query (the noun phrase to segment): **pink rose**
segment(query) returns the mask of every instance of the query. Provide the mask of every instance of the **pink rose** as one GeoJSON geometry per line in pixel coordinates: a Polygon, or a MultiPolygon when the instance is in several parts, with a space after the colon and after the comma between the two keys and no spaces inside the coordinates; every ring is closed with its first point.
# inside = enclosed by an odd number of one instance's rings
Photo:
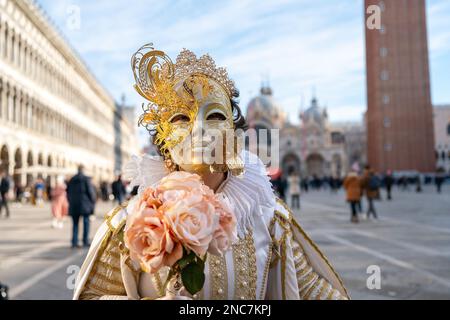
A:
{"type": "Polygon", "coordinates": [[[183,253],[182,246],[173,235],[163,216],[154,208],[146,207],[145,203],[142,203],[133,214],[129,215],[124,235],[125,245],[129,248],[131,260],[139,261],[143,270],[153,273],[157,271],[163,266],[172,266],[182,257],[183,253]]]}
{"type": "Polygon", "coordinates": [[[204,184],[198,175],[185,172],[173,172],[161,180],[160,184],[155,189],[147,188],[142,194],[135,207],[134,211],[128,216],[125,231],[125,245],[130,249],[130,257],[135,261],[139,262],[144,271],[154,273],[164,266],[173,266],[183,255],[183,247],[188,250],[192,250],[198,257],[203,258],[206,252],[219,255],[228,250],[236,239],[236,220],[230,202],[221,194],[214,194],[213,190],[204,184]]]}
{"type": "Polygon", "coordinates": [[[172,173],[163,179],[157,189],[162,194],[162,198],[165,200],[162,207],[174,234],[186,248],[194,251],[198,256],[202,256],[207,252],[208,248],[219,222],[219,218],[216,212],[213,204],[214,192],[202,183],[200,176],[186,172],[181,171],[172,173]]]}
{"type": "Polygon", "coordinates": [[[163,192],[169,190],[175,190],[179,191],[192,192],[193,190],[197,190],[202,189],[205,187],[207,188],[201,192],[213,196],[214,192],[211,189],[204,185],[199,175],[186,172],[182,171],[175,171],[163,178],[157,188],[158,190],[163,192]]]}
{"type": "Polygon", "coordinates": [[[174,233],[177,237],[185,246],[187,248],[192,250],[200,257],[204,256],[208,249],[209,245],[213,238],[213,234],[217,227],[219,222],[219,218],[215,213],[215,208],[211,203],[204,200],[201,194],[188,194],[185,198],[166,209],[166,214],[169,218],[169,222],[174,233]]]}
{"type": "Polygon", "coordinates": [[[152,188],[147,188],[143,193],[140,200],[139,204],[141,204],[145,202],[147,207],[158,209],[162,204],[162,198],[158,191],[152,188]]]}

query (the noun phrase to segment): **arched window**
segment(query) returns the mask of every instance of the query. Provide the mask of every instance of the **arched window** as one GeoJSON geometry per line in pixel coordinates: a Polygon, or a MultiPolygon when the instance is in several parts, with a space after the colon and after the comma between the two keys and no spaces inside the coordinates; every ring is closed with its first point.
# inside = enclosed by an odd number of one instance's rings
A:
{"type": "Polygon", "coordinates": [[[447,135],[449,135],[450,137],[450,122],[447,126],[447,135]]]}

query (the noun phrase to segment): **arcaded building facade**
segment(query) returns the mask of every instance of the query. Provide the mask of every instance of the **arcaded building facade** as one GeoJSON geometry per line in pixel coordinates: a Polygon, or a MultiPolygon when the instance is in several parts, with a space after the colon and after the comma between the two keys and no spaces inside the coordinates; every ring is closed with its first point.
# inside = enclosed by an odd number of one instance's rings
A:
{"type": "Polygon", "coordinates": [[[137,140],[134,128],[135,124],[128,121],[118,112],[114,100],[89,71],[80,58],[48,21],[42,11],[32,1],[20,0],[0,0],[0,166],[13,177],[15,183],[24,186],[33,182],[39,177],[53,183],[58,175],[63,175],[67,178],[74,174],[78,165],[83,164],[88,175],[92,176],[94,181],[111,180],[114,176],[118,155],[122,162],[138,151],[137,140]],[[117,128],[121,131],[118,137],[117,128]]]}

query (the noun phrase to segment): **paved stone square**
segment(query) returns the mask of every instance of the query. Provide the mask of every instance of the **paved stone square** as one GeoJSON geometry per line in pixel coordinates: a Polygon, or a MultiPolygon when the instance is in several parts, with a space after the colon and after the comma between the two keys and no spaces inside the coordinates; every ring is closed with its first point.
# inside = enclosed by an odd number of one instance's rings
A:
{"type": "MultiPolygon", "coordinates": [[[[393,200],[376,202],[379,220],[363,220],[358,224],[351,224],[349,209],[342,190],[336,193],[328,191],[312,191],[302,195],[301,202],[301,209],[295,213],[297,219],[313,240],[317,243],[341,276],[353,299],[450,299],[450,186],[445,186],[442,194],[438,195],[432,187],[425,187],[422,193],[411,191],[404,192],[394,189],[393,200]],[[380,289],[367,289],[367,278],[373,274],[367,272],[378,268],[381,276],[380,289]]],[[[71,250],[70,245],[70,231],[71,221],[67,221],[63,229],[52,229],[50,209],[48,204],[41,208],[12,205],[12,215],[10,219],[0,218],[0,282],[6,283],[10,288],[11,299],[70,299],[73,291],[69,289],[73,275],[70,265],[80,266],[86,253],[87,249],[71,250]]],[[[97,217],[91,227],[91,236],[102,220],[104,213],[113,207],[113,203],[98,203],[97,208],[97,217]]],[[[366,203],[362,202],[365,210],[366,203]]]]}

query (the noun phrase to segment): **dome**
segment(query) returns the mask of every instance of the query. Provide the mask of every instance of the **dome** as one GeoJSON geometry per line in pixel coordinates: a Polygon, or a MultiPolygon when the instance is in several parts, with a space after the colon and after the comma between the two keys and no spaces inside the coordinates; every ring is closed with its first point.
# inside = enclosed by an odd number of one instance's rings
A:
{"type": "Polygon", "coordinates": [[[260,91],[260,95],[257,96],[250,100],[247,107],[247,115],[246,117],[251,127],[252,123],[259,122],[266,122],[275,126],[279,126],[282,121],[284,117],[283,113],[278,105],[273,98],[272,93],[272,89],[267,86],[263,86],[260,91]]]}
{"type": "Polygon", "coordinates": [[[321,125],[326,121],[327,115],[327,111],[319,107],[317,99],[314,97],[311,101],[311,106],[307,109],[301,114],[301,118],[304,123],[306,123],[312,120],[321,125]]]}

